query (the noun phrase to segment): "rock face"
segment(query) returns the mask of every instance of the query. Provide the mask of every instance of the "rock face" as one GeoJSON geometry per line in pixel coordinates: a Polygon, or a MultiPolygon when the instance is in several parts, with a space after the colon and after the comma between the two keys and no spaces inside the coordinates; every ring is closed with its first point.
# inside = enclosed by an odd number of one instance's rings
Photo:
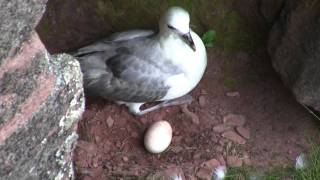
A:
{"type": "Polygon", "coordinates": [[[39,38],[34,29],[43,12],[46,2],[41,0],[32,0],[28,1],[16,0],[4,1],[0,2],[0,18],[1,24],[0,31],[1,35],[0,42],[0,60],[1,58],[0,68],[0,179],[22,179],[62,179],[73,178],[72,158],[72,151],[78,136],[76,133],[77,123],[84,109],[84,103],[81,73],[79,63],[71,57],[63,54],[54,56],[49,55],[39,38]]]}
{"type": "Polygon", "coordinates": [[[280,18],[274,25],[270,33],[270,37],[269,41],[268,50],[271,56],[273,65],[275,69],[280,75],[285,84],[290,88],[298,101],[303,104],[310,106],[319,111],[320,111],[320,5],[319,1],[300,1],[296,0],[290,1],[286,1],[283,9],[282,9],[280,18]]]}
{"type": "Polygon", "coordinates": [[[2,0],[0,3],[0,20],[1,24],[0,29],[1,36],[0,37],[0,65],[4,58],[13,57],[18,50],[22,42],[28,39],[30,35],[30,32],[34,29],[38,22],[40,20],[45,9],[46,0],[27,0],[29,1],[21,0],[2,0]]]}
{"type": "Polygon", "coordinates": [[[265,19],[268,24],[270,24],[274,23],[279,16],[282,8],[284,4],[285,0],[260,0],[258,1],[259,5],[258,10],[263,18],[265,19]]]}

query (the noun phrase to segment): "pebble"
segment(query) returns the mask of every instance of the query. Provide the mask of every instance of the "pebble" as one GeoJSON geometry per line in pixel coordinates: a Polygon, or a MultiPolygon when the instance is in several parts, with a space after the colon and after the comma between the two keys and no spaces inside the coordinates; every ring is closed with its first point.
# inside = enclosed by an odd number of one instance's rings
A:
{"type": "Polygon", "coordinates": [[[196,176],[201,179],[206,180],[211,180],[212,176],[212,171],[208,170],[210,169],[204,168],[200,168],[197,173],[196,176]]]}
{"type": "Polygon", "coordinates": [[[205,90],[203,88],[202,90],[201,88],[200,94],[205,94],[205,95],[209,93],[205,90]]]}
{"type": "Polygon", "coordinates": [[[110,128],[113,126],[114,122],[113,118],[110,116],[109,116],[106,121],[107,122],[107,126],[110,128]]]}
{"type": "MultiPolygon", "coordinates": [[[[176,166],[172,165],[168,166],[166,170],[163,172],[164,174],[163,180],[164,179],[185,180],[186,178],[183,171],[181,167],[176,166]]],[[[160,179],[162,179],[161,177],[160,179]]]]}
{"type": "Polygon", "coordinates": [[[140,135],[136,132],[131,132],[131,137],[136,138],[140,137],[138,136],[140,135]]]}
{"type": "Polygon", "coordinates": [[[225,94],[229,97],[239,97],[240,95],[240,93],[238,92],[228,92],[225,94]]]}
{"type": "Polygon", "coordinates": [[[202,96],[199,96],[198,100],[200,107],[203,107],[201,108],[206,107],[207,104],[206,99],[204,95],[200,95],[202,96]]]}
{"type": "Polygon", "coordinates": [[[226,164],[224,157],[220,154],[219,153],[216,157],[216,158],[220,163],[221,165],[225,166],[226,164]]]}
{"type": "Polygon", "coordinates": [[[181,153],[179,152],[183,151],[184,148],[180,146],[174,146],[170,148],[171,151],[175,153],[181,153]]]}
{"type": "Polygon", "coordinates": [[[196,160],[200,159],[200,158],[202,154],[203,153],[198,152],[200,153],[197,153],[193,155],[193,159],[196,160]]]}
{"type": "Polygon", "coordinates": [[[246,140],[235,132],[233,131],[227,131],[223,133],[222,136],[223,137],[232,141],[235,143],[240,144],[245,144],[246,142],[246,140]]]}
{"type": "Polygon", "coordinates": [[[129,158],[125,156],[122,158],[124,162],[128,162],[129,160],[129,158]]]}
{"type": "Polygon", "coordinates": [[[232,129],[233,128],[225,124],[219,124],[213,127],[213,131],[217,133],[222,133],[226,131],[228,131],[232,129]]]}
{"type": "Polygon", "coordinates": [[[241,127],[237,127],[236,130],[238,133],[240,135],[246,139],[250,139],[250,132],[247,128],[241,127]]]}
{"type": "Polygon", "coordinates": [[[241,167],[243,163],[243,161],[239,158],[236,156],[228,156],[227,158],[227,162],[228,166],[233,167],[241,167]]]}
{"type": "Polygon", "coordinates": [[[214,170],[216,167],[220,166],[220,162],[216,159],[212,158],[214,159],[209,160],[205,162],[203,162],[201,166],[206,168],[210,170],[214,170]]]}
{"type": "Polygon", "coordinates": [[[245,124],[246,120],[245,120],[244,116],[235,114],[229,114],[225,116],[224,115],[223,120],[224,124],[231,126],[238,126],[236,127],[243,126],[245,124]]]}
{"type": "Polygon", "coordinates": [[[186,114],[187,116],[191,117],[192,122],[197,125],[200,123],[199,117],[194,113],[189,110],[186,105],[183,105],[182,108],[182,112],[186,114]]]}
{"type": "Polygon", "coordinates": [[[249,157],[248,158],[244,158],[243,161],[243,163],[247,166],[251,166],[252,164],[252,163],[249,157]]]}

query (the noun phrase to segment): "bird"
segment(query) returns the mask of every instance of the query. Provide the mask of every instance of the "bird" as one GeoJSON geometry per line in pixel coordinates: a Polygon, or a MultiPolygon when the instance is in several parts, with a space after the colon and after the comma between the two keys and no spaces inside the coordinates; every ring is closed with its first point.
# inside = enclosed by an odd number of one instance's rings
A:
{"type": "Polygon", "coordinates": [[[142,115],[166,106],[179,105],[192,102],[192,98],[188,93],[195,88],[202,78],[207,65],[207,56],[205,47],[201,39],[190,27],[190,15],[186,10],[180,7],[170,7],[161,17],[159,21],[159,29],[157,33],[150,30],[132,30],[116,33],[108,37],[76,50],[72,54],[80,63],[81,70],[83,74],[83,80],[85,93],[107,99],[120,104],[124,104],[128,107],[130,112],[137,116],[142,115]],[[152,102],[160,103],[142,111],[141,106],[152,102]]]}

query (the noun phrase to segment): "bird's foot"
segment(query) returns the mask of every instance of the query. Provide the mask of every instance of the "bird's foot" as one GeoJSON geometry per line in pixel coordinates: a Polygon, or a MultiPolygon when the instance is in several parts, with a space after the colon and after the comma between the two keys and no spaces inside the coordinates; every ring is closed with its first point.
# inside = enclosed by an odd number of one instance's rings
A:
{"type": "Polygon", "coordinates": [[[158,104],[143,110],[140,110],[140,107],[144,104],[142,103],[131,103],[126,105],[129,107],[130,112],[137,116],[141,116],[145,114],[159,109],[165,107],[180,105],[185,104],[192,104],[190,103],[194,100],[193,99],[191,95],[186,95],[179,98],[174,99],[166,101],[164,101],[158,104]]]}

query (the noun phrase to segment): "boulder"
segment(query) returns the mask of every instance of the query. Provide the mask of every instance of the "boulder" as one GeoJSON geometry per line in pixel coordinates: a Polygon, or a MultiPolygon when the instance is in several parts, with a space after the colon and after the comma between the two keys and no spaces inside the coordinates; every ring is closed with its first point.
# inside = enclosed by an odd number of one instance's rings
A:
{"type": "Polygon", "coordinates": [[[259,0],[259,5],[258,10],[263,18],[265,19],[268,24],[271,24],[275,22],[279,16],[285,1],[286,0],[259,0]]]}
{"type": "Polygon", "coordinates": [[[268,50],[272,60],[273,67],[280,75],[286,86],[290,88],[298,102],[312,107],[316,110],[320,111],[320,1],[303,1],[293,0],[291,1],[286,1],[281,12],[280,17],[273,26],[270,35],[268,46],[268,50]]]}
{"type": "Polygon", "coordinates": [[[42,0],[31,0],[27,1],[19,0],[6,0],[0,2],[0,18],[1,24],[0,31],[1,35],[0,42],[0,159],[0,179],[12,180],[37,179],[73,179],[72,153],[78,136],[76,133],[77,123],[84,110],[84,102],[82,82],[82,78],[79,63],[69,55],[62,54],[53,56],[49,54],[34,30],[45,8],[46,1],[42,0]]]}
{"type": "Polygon", "coordinates": [[[0,3],[0,20],[1,24],[0,29],[0,66],[4,59],[9,57],[12,58],[17,52],[20,48],[21,43],[30,38],[30,32],[34,29],[38,22],[41,18],[43,13],[45,10],[46,0],[27,0],[29,1],[21,0],[2,0],[0,3]]]}

